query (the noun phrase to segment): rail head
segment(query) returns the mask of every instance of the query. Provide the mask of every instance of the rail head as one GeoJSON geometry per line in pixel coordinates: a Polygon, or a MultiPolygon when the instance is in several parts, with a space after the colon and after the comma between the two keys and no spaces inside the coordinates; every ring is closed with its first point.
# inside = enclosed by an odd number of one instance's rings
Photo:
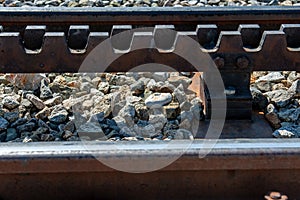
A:
{"type": "Polygon", "coordinates": [[[113,142],[74,142],[32,143],[25,144],[9,143],[0,145],[0,174],[23,173],[30,173],[79,172],[96,172],[115,171],[101,162],[102,161],[110,163],[120,163],[124,166],[140,162],[145,163],[159,162],[163,158],[179,156],[179,158],[168,166],[160,170],[163,171],[172,171],[189,170],[193,171],[210,170],[238,170],[275,169],[300,169],[300,140],[296,139],[288,139],[284,140],[272,139],[223,139],[218,141],[210,140],[196,140],[192,142],[184,141],[178,141],[170,143],[161,141],[143,142],[118,142],[117,144],[113,142]],[[204,158],[199,158],[199,153],[205,149],[208,142],[217,142],[211,150],[204,158]]]}

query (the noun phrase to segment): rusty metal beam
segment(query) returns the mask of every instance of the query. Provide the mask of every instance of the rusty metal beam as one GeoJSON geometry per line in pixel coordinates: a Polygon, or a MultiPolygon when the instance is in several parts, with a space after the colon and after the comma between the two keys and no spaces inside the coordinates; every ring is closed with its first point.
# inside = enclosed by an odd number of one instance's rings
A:
{"type": "Polygon", "coordinates": [[[105,158],[126,163],[132,163],[136,157],[143,162],[156,161],[164,157],[175,155],[181,152],[182,141],[178,141],[178,146],[167,150],[163,149],[165,142],[134,142],[118,143],[118,148],[110,148],[116,143],[106,142],[90,142],[90,149],[86,149],[81,143],[75,142],[54,143],[2,144],[0,148],[0,196],[4,199],[37,199],[41,196],[45,199],[61,198],[84,199],[140,198],[151,199],[164,199],[168,198],[183,199],[262,199],[264,194],[275,189],[283,192],[293,199],[299,198],[298,188],[300,177],[300,151],[298,139],[289,140],[267,139],[240,139],[228,140],[224,139],[218,141],[210,153],[204,159],[199,159],[198,154],[202,147],[203,140],[196,140],[179,159],[161,170],[144,174],[133,174],[120,172],[110,168],[93,158],[92,154],[100,158],[105,158]]]}

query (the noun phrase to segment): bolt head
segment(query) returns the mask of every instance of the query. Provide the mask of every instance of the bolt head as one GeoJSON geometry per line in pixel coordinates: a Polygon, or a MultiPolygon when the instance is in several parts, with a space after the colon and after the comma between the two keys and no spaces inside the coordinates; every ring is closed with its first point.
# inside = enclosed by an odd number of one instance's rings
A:
{"type": "Polygon", "coordinates": [[[242,69],[246,69],[249,65],[249,59],[248,58],[243,56],[244,57],[240,57],[238,58],[236,63],[238,68],[242,69]]]}
{"type": "Polygon", "coordinates": [[[225,62],[224,58],[220,57],[216,57],[215,59],[214,57],[214,61],[217,67],[219,68],[223,68],[225,64],[225,62]]]}

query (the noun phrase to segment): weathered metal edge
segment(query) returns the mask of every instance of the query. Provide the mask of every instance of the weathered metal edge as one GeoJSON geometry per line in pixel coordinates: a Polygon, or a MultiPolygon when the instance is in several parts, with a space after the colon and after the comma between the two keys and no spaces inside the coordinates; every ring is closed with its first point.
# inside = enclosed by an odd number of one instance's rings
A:
{"type": "Polygon", "coordinates": [[[23,144],[13,143],[0,144],[0,174],[29,173],[55,173],[59,172],[63,173],[76,172],[102,172],[115,171],[99,161],[103,160],[111,162],[131,162],[135,159],[141,162],[146,162],[157,161],[162,158],[178,156],[179,158],[175,162],[160,170],[165,171],[184,171],[189,170],[193,171],[210,170],[245,170],[278,169],[300,169],[300,139],[223,139],[218,141],[205,158],[199,158],[199,152],[202,150],[208,150],[207,147],[203,147],[204,142],[213,144],[215,140],[196,140],[189,146],[188,142],[180,141],[173,143],[165,149],[162,148],[168,143],[162,141],[150,142],[145,142],[141,141],[135,142],[66,142],[36,143],[23,144]]]}

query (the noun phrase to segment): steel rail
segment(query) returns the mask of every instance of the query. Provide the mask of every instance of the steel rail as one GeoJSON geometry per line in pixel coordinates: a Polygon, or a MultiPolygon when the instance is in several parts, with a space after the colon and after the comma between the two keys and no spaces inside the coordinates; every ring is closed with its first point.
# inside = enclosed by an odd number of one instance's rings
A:
{"type": "Polygon", "coordinates": [[[18,21],[18,23],[27,25],[39,23],[52,24],[72,24],[76,23],[83,24],[106,24],[115,25],[117,21],[120,24],[141,24],[139,25],[151,24],[155,25],[168,23],[177,24],[187,23],[202,24],[214,23],[219,24],[232,24],[255,23],[268,24],[291,23],[300,23],[300,13],[298,7],[283,7],[279,6],[265,7],[258,6],[256,7],[186,7],[181,8],[167,7],[153,7],[149,8],[137,7],[130,7],[122,8],[118,7],[108,8],[72,8],[55,7],[45,8],[40,7],[20,8],[0,8],[0,20],[3,25],[13,24],[18,21]]]}
{"type": "Polygon", "coordinates": [[[209,154],[205,158],[199,159],[198,154],[203,147],[204,140],[195,140],[178,160],[161,170],[144,174],[130,174],[117,171],[108,167],[98,160],[105,159],[112,161],[134,164],[135,159],[147,163],[158,161],[163,157],[176,155],[182,152],[181,140],[173,147],[164,150],[165,142],[127,142],[123,143],[101,142],[93,142],[83,144],[79,142],[18,144],[14,143],[6,144],[1,144],[0,149],[0,194],[3,199],[29,198],[34,199],[42,195],[44,199],[63,198],[81,199],[114,198],[142,198],[151,199],[155,198],[162,199],[166,198],[183,199],[261,199],[267,191],[277,190],[284,191],[291,199],[299,197],[298,188],[300,177],[300,140],[296,139],[287,140],[267,139],[224,139],[218,141],[209,154]],[[11,192],[12,186],[19,192],[11,192]],[[113,145],[119,145],[116,150],[113,145]]]}

